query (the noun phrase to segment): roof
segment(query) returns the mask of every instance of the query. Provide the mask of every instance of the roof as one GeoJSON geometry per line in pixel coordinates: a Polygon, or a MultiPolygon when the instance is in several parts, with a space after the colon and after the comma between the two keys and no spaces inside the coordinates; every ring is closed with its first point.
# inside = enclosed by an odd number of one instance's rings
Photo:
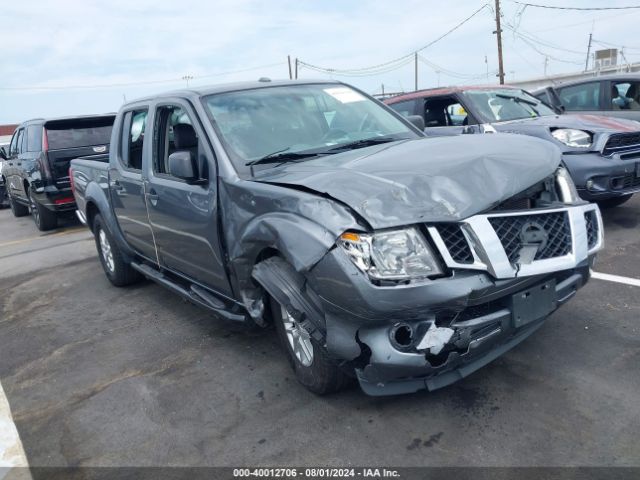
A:
{"type": "MultiPolygon", "coordinates": [[[[606,80],[617,81],[631,80],[640,81],[640,73],[632,72],[627,73],[609,74],[598,76],[594,76],[565,82],[561,82],[554,85],[553,87],[578,85],[582,84],[591,83],[598,81],[602,81],[606,80]]],[[[547,87],[534,90],[537,92],[547,87]]]]}
{"type": "Polygon", "coordinates": [[[507,85],[478,85],[474,86],[458,86],[440,87],[415,91],[410,93],[400,95],[390,98],[384,100],[384,103],[391,104],[403,101],[420,98],[443,95],[449,95],[471,90],[484,90],[507,89],[511,90],[516,89],[520,90],[520,87],[507,85]]]}
{"type": "Polygon", "coordinates": [[[291,80],[286,79],[274,80],[266,80],[258,81],[237,82],[183,89],[164,92],[133,100],[128,103],[134,103],[152,100],[161,97],[199,97],[213,94],[272,87],[295,85],[324,84],[341,84],[343,83],[335,80],[319,79],[291,80]]]}

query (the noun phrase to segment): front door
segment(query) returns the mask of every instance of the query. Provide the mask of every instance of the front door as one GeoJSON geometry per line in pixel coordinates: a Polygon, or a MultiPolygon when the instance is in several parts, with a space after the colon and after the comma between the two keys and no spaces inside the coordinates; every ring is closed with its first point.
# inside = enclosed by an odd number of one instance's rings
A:
{"type": "Polygon", "coordinates": [[[213,153],[206,139],[205,133],[195,121],[197,117],[187,102],[177,99],[169,103],[156,106],[154,117],[153,160],[145,170],[145,184],[148,212],[157,245],[159,258],[162,265],[174,271],[223,294],[230,295],[231,291],[224,266],[218,226],[218,207],[216,166],[213,153]],[[198,181],[187,181],[172,175],[169,166],[169,157],[176,152],[188,152],[191,156],[198,181]]]}
{"type": "Polygon", "coordinates": [[[139,253],[157,263],[157,258],[154,239],[147,212],[144,187],[142,176],[143,159],[150,157],[150,140],[146,136],[148,111],[147,107],[125,112],[122,116],[122,123],[118,127],[119,139],[118,146],[110,154],[116,156],[117,162],[110,162],[109,177],[109,186],[111,202],[121,230],[128,243],[139,253]]]}

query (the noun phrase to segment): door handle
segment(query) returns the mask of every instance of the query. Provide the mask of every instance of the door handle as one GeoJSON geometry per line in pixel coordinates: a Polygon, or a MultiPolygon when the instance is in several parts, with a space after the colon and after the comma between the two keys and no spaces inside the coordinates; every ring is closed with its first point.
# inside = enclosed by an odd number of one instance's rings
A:
{"type": "Polygon", "coordinates": [[[113,190],[120,191],[124,190],[124,187],[116,180],[114,180],[110,182],[110,186],[113,190]]]}
{"type": "Polygon", "coordinates": [[[146,195],[148,196],[147,197],[153,206],[156,206],[159,198],[159,196],[154,189],[151,189],[146,195]]]}
{"type": "Polygon", "coordinates": [[[9,166],[13,166],[15,164],[13,162],[9,162],[8,164],[9,166]]]}

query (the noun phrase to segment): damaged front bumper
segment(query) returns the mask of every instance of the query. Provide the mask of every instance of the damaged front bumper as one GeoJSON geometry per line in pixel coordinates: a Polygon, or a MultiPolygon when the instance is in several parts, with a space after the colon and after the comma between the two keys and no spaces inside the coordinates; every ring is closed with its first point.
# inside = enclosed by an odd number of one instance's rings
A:
{"type": "MultiPolygon", "coordinates": [[[[497,245],[505,244],[490,227],[493,214],[473,217],[460,223],[465,237],[471,245],[473,260],[464,265],[448,254],[447,242],[429,227],[429,231],[449,270],[449,276],[421,283],[391,286],[376,286],[356,268],[340,249],[334,249],[309,272],[308,279],[314,291],[318,293],[325,316],[326,346],[331,356],[355,369],[357,377],[364,392],[371,395],[389,395],[441,388],[469,375],[521,342],[541,326],[545,318],[567,301],[587,282],[596,251],[602,247],[602,223],[596,205],[584,205],[561,209],[560,213],[566,213],[571,237],[571,248],[556,257],[532,261],[526,265],[512,265],[506,248],[488,247],[487,238],[497,245]],[[588,231],[591,217],[595,234],[588,231]]],[[[531,215],[531,212],[496,214],[503,218],[515,215],[531,215]]],[[[545,214],[558,214],[557,209],[545,214]]]]}

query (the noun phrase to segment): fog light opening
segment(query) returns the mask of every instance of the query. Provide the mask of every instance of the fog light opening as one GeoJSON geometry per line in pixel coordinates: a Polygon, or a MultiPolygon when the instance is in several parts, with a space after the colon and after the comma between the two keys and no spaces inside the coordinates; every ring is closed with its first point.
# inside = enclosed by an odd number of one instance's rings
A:
{"type": "Polygon", "coordinates": [[[413,345],[414,336],[414,332],[412,327],[405,323],[399,323],[394,325],[391,329],[390,334],[390,339],[393,346],[397,349],[401,350],[405,350],[409,348],[413,345]]]}

